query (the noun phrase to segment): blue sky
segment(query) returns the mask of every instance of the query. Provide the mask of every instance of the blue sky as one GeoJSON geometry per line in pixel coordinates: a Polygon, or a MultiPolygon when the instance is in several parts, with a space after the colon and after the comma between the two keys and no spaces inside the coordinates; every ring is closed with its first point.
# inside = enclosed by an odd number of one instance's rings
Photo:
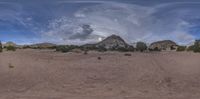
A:
{"type": "Polygon", "coordinates": [[[0,0],[0,40],[4,42],[11,41],[15,42],[19,44],[26,44],[44,42],[48,42],[60,44],[81,44],[98,42],[100,40],[110,35],[115,34],[120,36],[130,43],[140,41],[144,41],[150,43],[155,41],[168,39],[173,40],[180,44],[189,44],[195,40],[200,38],[200,2],[197,0],[129,0],[0,0]]]}

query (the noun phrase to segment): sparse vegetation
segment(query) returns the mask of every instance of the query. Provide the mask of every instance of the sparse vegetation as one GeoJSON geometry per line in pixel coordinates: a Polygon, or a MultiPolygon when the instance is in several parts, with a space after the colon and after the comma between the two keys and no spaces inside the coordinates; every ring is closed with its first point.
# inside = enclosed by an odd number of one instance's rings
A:
{"type": "Polygon", "coordinates": [[[124,56],[133,56],[129,53],[125,53],[124,56]]]}
{"type": "Polygon", "coordinates": [[[136,47],[137,51],[143,52],[143,51],[147,50],[147,45],[143,42],[137,42],[136,47]]]}
{"type": "Polygon", "coordinates": [[[56,51],[59,51],[65,53],[72,51],[74,49],[83,49],[79,46],[71,45],[61,45],[56,47],[56,51]]]}
{"type": "Polygon", "coordinates": [[[84,55],[87,55],[88,54],[88,50],[84,50],[84,55]]]}
{"type": "Polygon", "coordinates": [[[197,39],[196,42],[195,41],[194,45],[189,46],[187,49],[187,51],[191,51],[196,52],[194,53],[200,52],[200,43],[197,39]]]}
{"type": "Polygon", "coordinates": [[[56,51],[59,51],[65,53],[70,51],[72,49],[70,47],[66,46],[62,45],[64,46],[60,45],[62,46],[57,46],[56,49],[56,51]]]}
{"type": "Polygon", "coordinates": [[[187,50],[188,51],[193,51],[194,49],[194,45],[192,45],[188,47],[187,50]]]}
{"type": "Polygon", "coordinates": [[[196,52],[200,52],[200,46],[199,42],[196,41],[194,45],[193,51],[196,53],[196,52]]]}
{"type": "Polygon", "coordinates": [[[155,49],[149,49],[149,51],[162,51],[157,47],[153,48],[155,49]]]}
{"type": "Polygon", "coordinates": [[[7,51],[16,51],[16,47],[11,45],[5,47],[7,51]]]}
{"type": "Polygon", "coordinates": [[[107,50],[105,47],[101,46],[100,45],[97,49],[97,51],[102,52],[108,51],[107,50]]]}
{"type": "Polygon", "coordinates": [[[96,59],[100,60],[103,58],[99,57],[96,59]]]}
{"type": "Polygon", "coordinates": [[[187,47],[185,46],[178,46],[177,51],[181,52],[179,51],[185,51],[187,47]]]}
{"type": "Polygon", "coordinates": [[[130,46],[126,49],[130,52],[134,52],[135,50],[136,49],[132,46],[130,46]]]}
{"type": "Polygon", "coordinates": [[[113,51],[126,52],[128,51],[128,49],[123,47],[116,47],[118,48],[114,48],[113,51]]]}
{"type": "Polygon", "coordinates": [[[1,40],[0,43],[0,52],[4,51],[3,50],[1,40]]]}
{"type": "Polygon", "coordinates": [[[15,67],[10,63],[9,64],[9,68],[11,68],[11,69],[15,67]]]}
{"type": "Polygon", "coordinates": [[[32,48],[28,45],[26,45],[21,48],[26,49],[32,48]]]}

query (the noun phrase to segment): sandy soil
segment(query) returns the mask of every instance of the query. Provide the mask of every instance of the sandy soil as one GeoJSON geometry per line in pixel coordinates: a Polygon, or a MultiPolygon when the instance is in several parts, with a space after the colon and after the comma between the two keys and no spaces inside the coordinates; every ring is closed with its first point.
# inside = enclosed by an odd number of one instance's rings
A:
{"type": "Polygon", "coordinates": [[[87,55],[80,53],[61,53],[48,50],[19,50],[15,52],[6,52],[0,53],[0,99],[200,99],[200,54],[185,52],[165,52],[143,53],[131,53],[133,56],[125,56],[124,53],[112,52],[101,53],[95,52],[91,52],[87,55]],[[101,60],[97,59],[101,56],[101,60]]]}

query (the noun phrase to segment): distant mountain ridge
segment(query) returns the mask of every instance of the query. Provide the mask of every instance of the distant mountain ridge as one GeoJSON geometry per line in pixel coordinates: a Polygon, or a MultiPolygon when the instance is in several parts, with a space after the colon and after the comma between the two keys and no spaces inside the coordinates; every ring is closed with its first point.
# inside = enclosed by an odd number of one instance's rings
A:
{"type": "Polygon", "coordinates": [[[53,47],[58,45],[52,43],[48,43],[44,42],[46,43],[40,43],[29,45],[31,47],[35,47],[44,48],[48,48],[53,47]]]}
{"type": "Polygon", "coordinates": [[[44,42],[46,43],[42,43],[32,44],[32,46],[56,46],[56,44],[50,43],[44,42]]]}

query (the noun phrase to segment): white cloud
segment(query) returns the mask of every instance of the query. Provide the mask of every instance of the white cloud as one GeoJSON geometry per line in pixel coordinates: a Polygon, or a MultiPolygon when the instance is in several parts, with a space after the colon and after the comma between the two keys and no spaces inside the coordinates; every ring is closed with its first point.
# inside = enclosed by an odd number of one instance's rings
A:
{"type": "Polygon", "coordinates": [[[57,19],[51,22],[50,21],[49,30],[44,33],[44,37],[46,38],[59,39],[59,42],[66,43],[72,43],[81,44],[91,42],[97,42],[99,37],[106,37],[112,34],[116,34],[122,37],[128,42],[130,43],[141,40],[149,43],[154,41],[168,39],[176,41],[181,44],[185,44],[194,40],[196,38],[188,33],[188,28],[192,25],[179,15],[184,13],[185,10],[181,10],[177,9],[170,11],[164,12],[167,5],[152,7],[147,7],[130,4],[118,3],[115,2],[111,3],[112,2],[107,3],[101,2],[102,4],[95,5],[86,7],[81,9],[75,13],[73,18],[69,18],[66,16],[57,19]],[[69,37],[77,34],[81,34],[81,24],[89,24],[93,30],[92,34],[88,35],[88,39],[83,40],[77,39],[71,39],[69,37]],[[180,11],[184,11],[180,13],[175,13],[180,11]]]}

